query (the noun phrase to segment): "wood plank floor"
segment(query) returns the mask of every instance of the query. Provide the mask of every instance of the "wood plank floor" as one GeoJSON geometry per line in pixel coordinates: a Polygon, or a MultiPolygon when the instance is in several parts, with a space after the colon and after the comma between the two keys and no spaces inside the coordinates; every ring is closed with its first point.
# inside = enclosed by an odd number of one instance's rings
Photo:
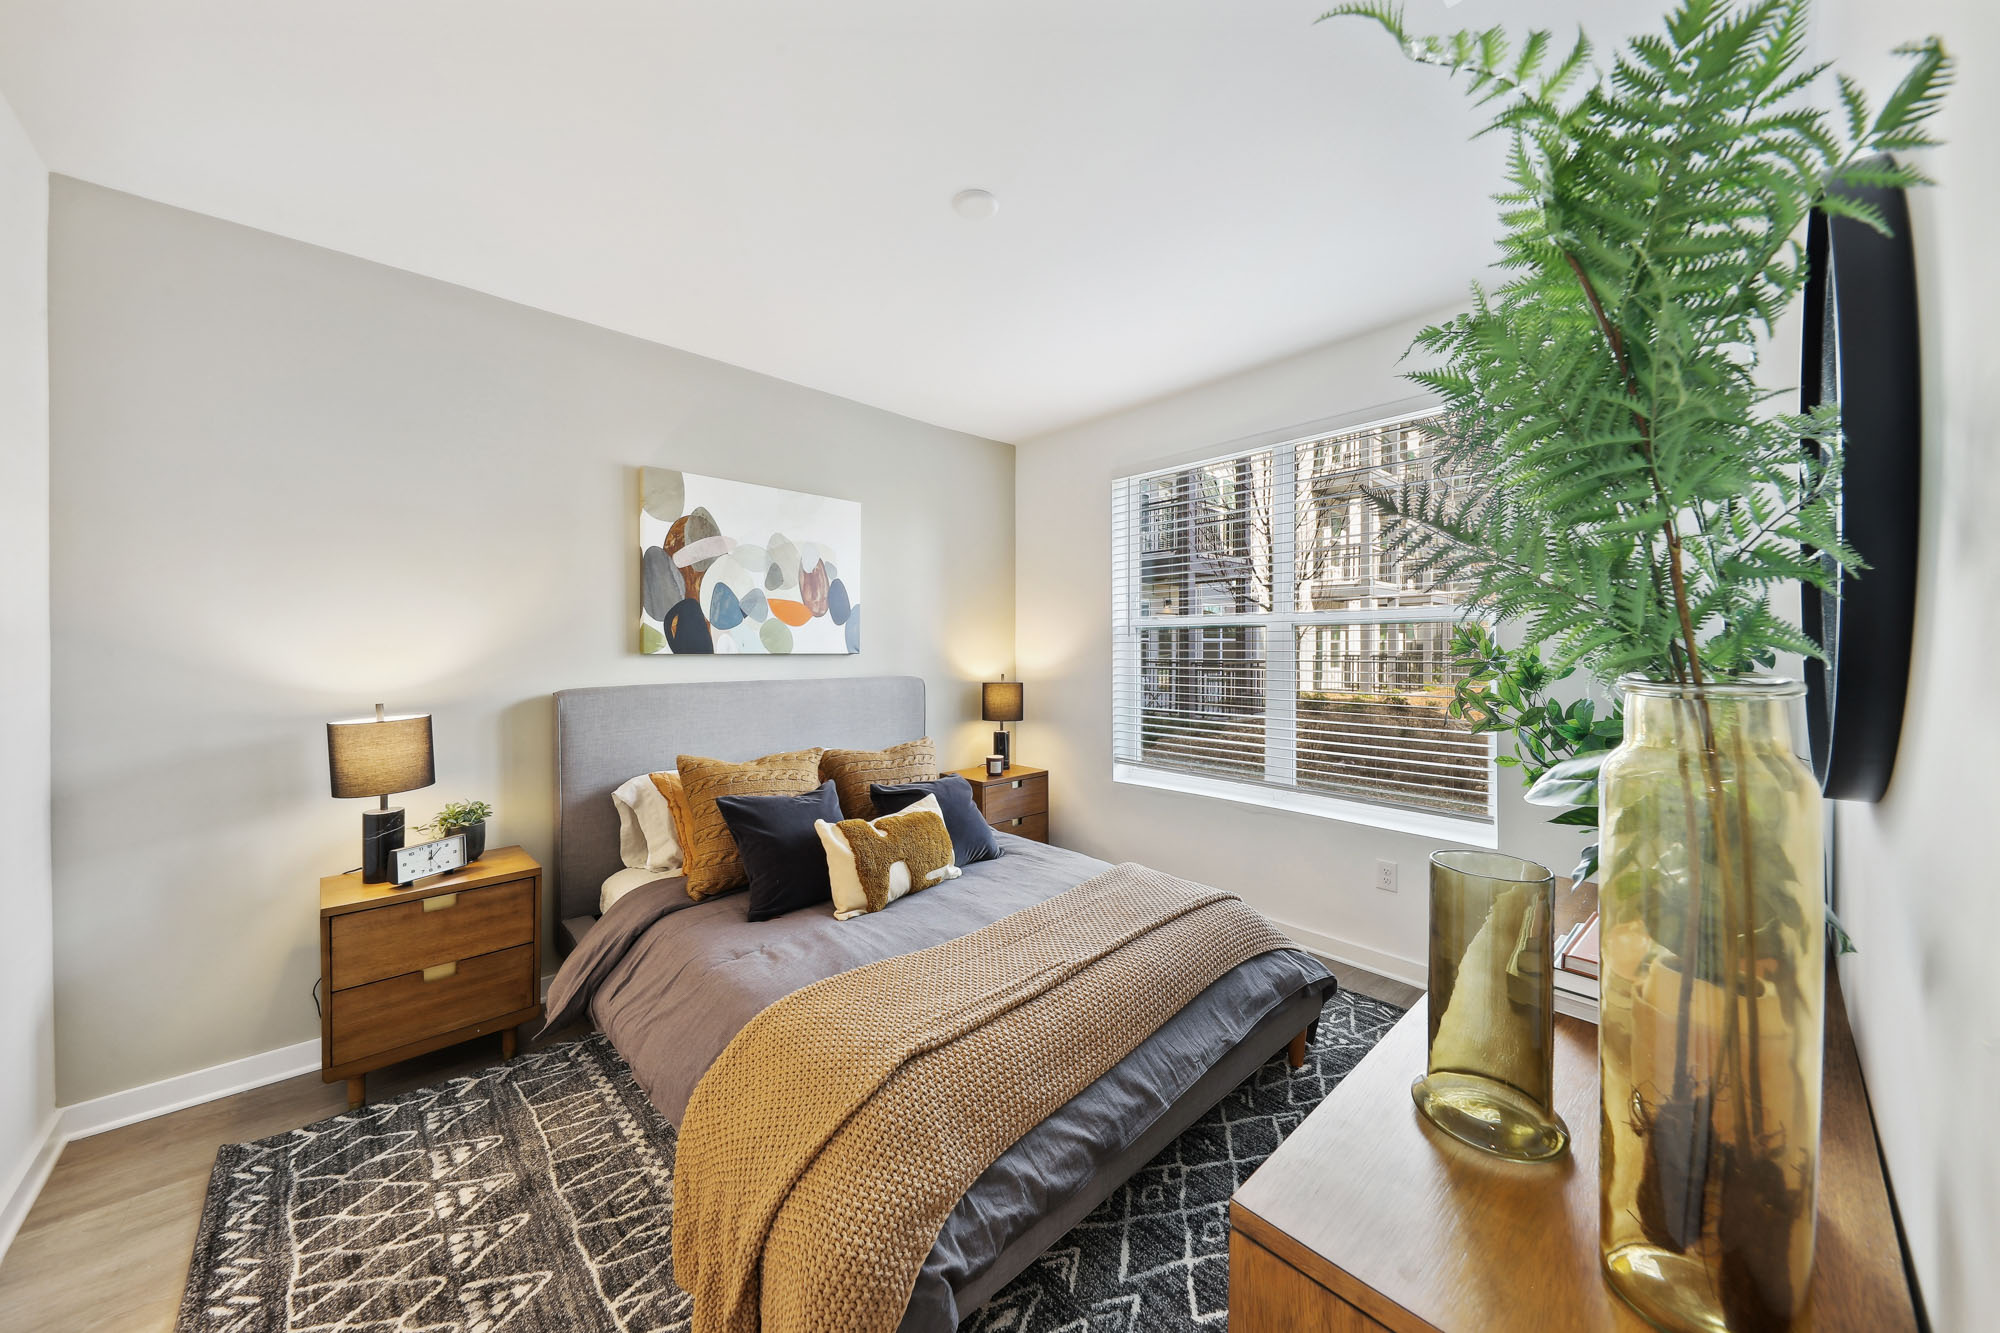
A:
{"type": "Polygon", "coordinates": [[[1322,958],[1338,979],[1342,989],[1383,1000],[1405,1010],[1424,994],[1424,989],[1356,967],[1322,958]]]}
{"type": "MultiPolygon", "coordinates": [[[[344,1083],[324,1084],[311,1073],[67,1144],[46,1185],[0,1266],[0,1333],[95,1333],[171,1333],[215,1153],[222,1144],[258,1139],[316,1122],[345,1110],[344,1083]]],[[[369,1098],[388,1097],[498,1061],[498,1039],[482,1039],[399,1065],[369,1077],[369,1098]]],[[[1347,965],[1331,964],[1343,987],[1406,1007],[1423,993],[1418,989],[1347,965]]],[[[542,1045],[584,1034],[581,1026],[552,1032],[542,1045]]]]}

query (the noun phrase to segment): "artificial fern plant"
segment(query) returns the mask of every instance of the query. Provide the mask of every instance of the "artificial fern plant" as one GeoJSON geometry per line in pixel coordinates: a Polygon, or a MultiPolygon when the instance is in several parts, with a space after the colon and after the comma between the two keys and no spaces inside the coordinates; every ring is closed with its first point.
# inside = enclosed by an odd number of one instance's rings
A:
{"type": "Polygon", "coordinates": [[[1808,1278],[1817,1140],[1819,867],[1816,823],[1801,819],[1781,763],[1753,770],[1739,732],[1723,757],[1710,685],[1820,648],[1773,606],[1773,589],[1792,582],[1822,587],[1862,562],[1838,531],[1841,425],[1831,406],[1802,417],[1778,411],[1759,371],[1763,346],[1808,280],[1801,230],[1814,207],[1886,230],[1884,219],[1846,190],[1925,183],[1887,154],[1925,148],[1950,70],[1937,39],[1903,48],[1913,67],[1878,110],[1844,77],[1836,116],[1808,100],[1825,67],[1805,64],[1805,0],[1683,0],[1659,32],[1635,38],[1600,72],[1582,36],[1561,57],[1546,31],[1515,46],[1499,28],[1444,37],[1411,36],[1400,8],[1376,0],[1333,11],[1379,23],[1411,58],[1459,72],[1510,146],[1500,246],[1506,281],[1416,340],[1433,365],[1411,375],[1445,404],[1437,482],[1374,496],[1405,556],[1469,587],[1471,611],[1521,626],[1525,647],[1509,654],[1470,629],[1459,641],[1475,669],[1457,704],[1478,728],[1509,727],[1540,778],[1587,812],[1605,738],[1593,717],[1556,713],[1541,695],[1556,674],[1581,667],[1608,683],[1629,672],[1677,685],[1691,726],[1676,761],[1639,783],[1632,806],[1611,812],[1603,939],[1620,941],[1629,990],[1605,1015],[1604,1088],[1630,1087],[1603,1115],[1604,1254],[1612,1284],[1663,1327],[1787,1328],[1808,1278]]]}
{"type": "MultiPolygon", "coordinates": [[[[1842,434],[1833,405],[1802,416],[1776,411],[1759,374],[1762,345],[1807,281],[1802,225],[1815,207],[1887,230],[1882,217],[1842,189],[1928,183],[1888,154],[1932,146],[1925,128],[1949,80],[1949,61],[1936,38],[1901,48],[1913,67],[1879,110],[1843,75],[1838,117],[1807,101],[1827,67],[1805,64],[1805,0],[1688,0],[1599,71],[1581,33],[1561,58],[1548,31],[1534,31],[1517,47],[1500,28],[1424,37],[1407,31],[1401,6],[1375,0],[1330,11],[1379,23],[1411,59],[1462,74],[1477,104],[1495,109],[1485,132],[1508,136],[1508,184],[1500,195],[1502,284],[1473,290],[1470,310],[1416,338],[1432,367],[1409,375],[1443,402],[1438,481],[1373,496],[1405,555],[1469,586],[1469,612],[1519,624],[1542,684],[1580,667],[1608,684],[1628,671],[1693,686],[1767,666],[1783,651],[1817,656],[1820,647],[1772,606],[1772,589],[1791,580],[1826,588],[1839,571],[1863,566],[1837,527],[1842,434]]],[[[1595,724],[1578,729],[1569,755],[1546,750],[1529,766],[1548,802],[1572,807],[1566,823],[1587,823],[1606,737],[1595,724]]],[[[1458,698],[1493,730],[1505,724],[1478,696],[1522,663],[1491,644],[1461,639],[1461,651],[1486,663],[1458,698]]],[[[1563,742],[1534,697],[1517,743],[1563,742]]]]}

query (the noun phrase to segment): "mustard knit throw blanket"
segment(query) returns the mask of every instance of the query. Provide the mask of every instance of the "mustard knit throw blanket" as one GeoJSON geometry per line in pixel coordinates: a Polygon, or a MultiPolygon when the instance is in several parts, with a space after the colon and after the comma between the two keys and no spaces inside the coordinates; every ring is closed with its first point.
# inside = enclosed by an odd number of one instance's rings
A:
{"type": "Polygon", "coordinates": [[[740,1032],[698,1083],[682,1121],[677,1150],[672,1244],[676,1281],[693,1296],[694,1333],[894,1331],[943,1221],[978,1176],[1015,1141],[1109,1069],[1215,980],[1238,964],[1292,943],[1233,896],[1128,863],[958,940],[864,966],[800,989],[763,1010],[740,1032]]]}

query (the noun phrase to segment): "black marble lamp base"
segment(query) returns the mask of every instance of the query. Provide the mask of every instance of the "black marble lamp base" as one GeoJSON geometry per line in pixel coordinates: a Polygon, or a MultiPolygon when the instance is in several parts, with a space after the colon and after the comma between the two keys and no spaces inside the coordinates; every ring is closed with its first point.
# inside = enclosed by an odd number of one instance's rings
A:
{"type": "Polygon", "coordinates": [[[392,853],[405,845],[405,811],[400,806],[387,809],[367,810],[363,812],[363,850],[362,867],[363,881],[367,883],[387,882],[393,878],[392,853]]]}
{"type": "Polygon", "coordinates": [[[1011,735],[1003,727],[995,730],[993,740],[994,746],[992,753],[1001,756],[1005,766],[1011,767],[1011,735]]]}

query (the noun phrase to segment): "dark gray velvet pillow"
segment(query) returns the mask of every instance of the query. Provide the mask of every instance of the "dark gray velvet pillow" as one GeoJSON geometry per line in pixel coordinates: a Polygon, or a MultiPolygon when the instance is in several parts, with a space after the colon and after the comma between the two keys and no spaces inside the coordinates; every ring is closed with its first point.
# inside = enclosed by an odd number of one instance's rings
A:
{"type": "Polygon", "coordinates": [[[829,780],[812,792],[795,795],[745,795],[716,797],[716,804],[737,846],[748,880],[748,920],[761,921],[831,900],[831,887],[826,852],[814,825],[818,819],[836,823],[843,819],[834,782],[829,780]]]}
{"type": "Polygon", "coordinates": [[[929,781],[892,784],[871,784],[870,793],[879,816],[898,812],[927,795],[937,796],[954,852],[954,863],[960,867],[1002,855],[991,828],[974,803],[969,782],[955,774],[929,781]]]}

